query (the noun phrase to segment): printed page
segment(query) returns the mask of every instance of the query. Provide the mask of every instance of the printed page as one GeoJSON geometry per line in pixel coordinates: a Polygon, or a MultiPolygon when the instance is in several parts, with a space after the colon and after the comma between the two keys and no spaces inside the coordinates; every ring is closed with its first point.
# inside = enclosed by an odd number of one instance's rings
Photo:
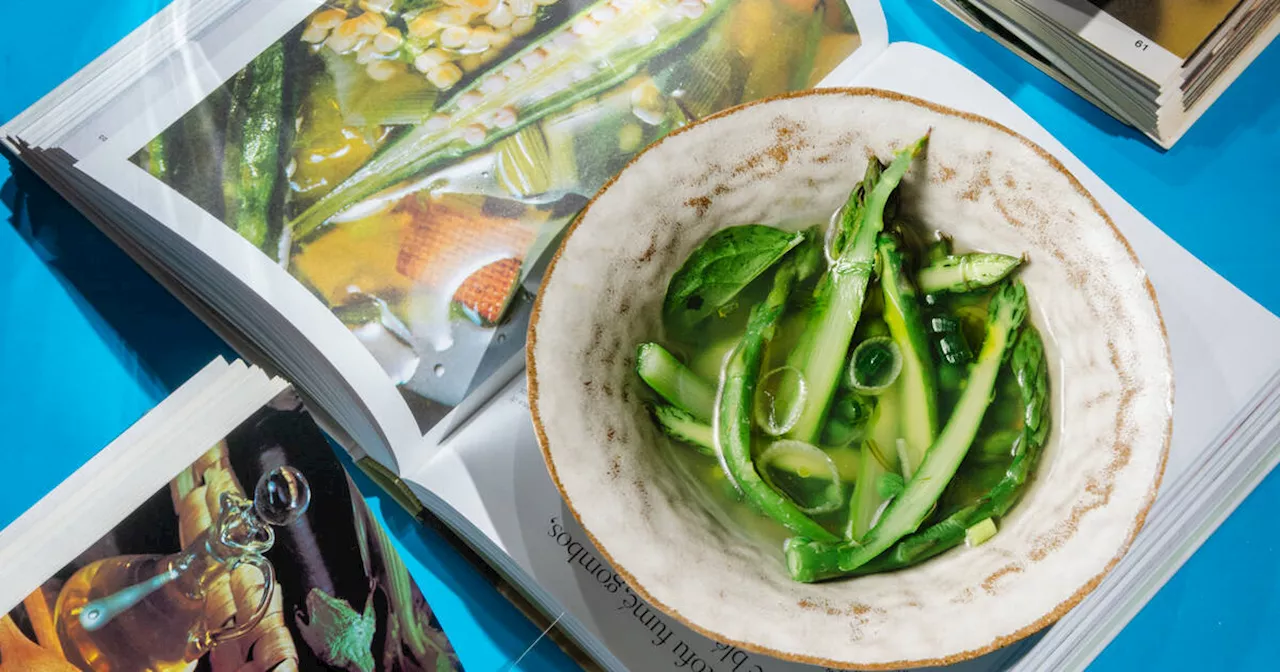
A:
{"type": "Polygon", "coordinates": [[[1238,6],[1242,4],[1243,0],[1199,0],[1195,3],[1176,0],[1088,0],[1088,4],[1093,5],[1126,26],[1182,59],[1187,59],[1238,6]]]}
{"type": "MultiPolygon", "coordinates": [[[[532,428],[521,377],[452,437],[438,457],[421,472],[407,476],[413,486],[435,495],[461,514],[526,573],[523,579],[537,584],[555,599],[550,614],[597,637],[622,665],[634,667],[662,655],[679,668],[699,659],[707,669],[788,669],[791,664],[748,654],[696,635],[637,598],[585,538],[550,480],[532,428]]],[[[1185,251],[1127,204],[1006,98],[959,65],[918,45],[895,44],[850,84],[886,88],[991,117],[1025,134],[1059,157],[1101,203],[1135,249],[1155,285],[1171,344],[1176,380],[1174,436],[1165,474],[1166,484],[1189,471],[1212,440],[1255,395],[1272,372],[1280,369],[1280,354],[1272,346],[1280,337],[1280,321],[1185,251]]],[[[1004,669],[1037,642],[1034,637],[968,664],[974,669],[1004,669]]]]}
{"type": "Polygon", "coordinates": [[[1018,0],[1023,4],[1038,11],[1060,26],[1132,69],[1156,85],[1168,84],[1177,76],[1183,61],[1218,24],[1214,16],[1224,15],[1241,0],[1209,0],[1205,2],[1184,2],[1176,0],[1018,0]]]}
{"type": "MultiPolygon", "coordinates": [[[[202,444],[173,443],[164,447],[195,460],[179,467],[157,491],[136,493],[143,499],[121,516],[104,521],[94,537],[82,540],[85,549],[64,565],[49,567],[43,582],[23,588],[21,603],[0,603],[0,660],[17,670],[154,669],[242,669],[461,670],[459,656],[383,530],[348,477],[341,463],[292,391],[286,389],[257,410],[247,409],[236,429],[202,444]]],[[[8,544],[27,540],[24,551],[40,555],[40,546],[60,543],[47,531],[38,539],[4,538],[8,544]]],[[[136,494],[104,491],[100,496],[114,499],[136,494]]]]}
{"type": "Polygon", "coordinates": [[[246,0],[243,7],[178,51],[68,141],[79,168],[193,243],[274,305],[314,343],[372,411],[397,454],[375,458],[404,466],[428,459],[435,443],[461,419],[453,412],[519,354],[546,252],[589,197],[642,147],[690,121],[742,102],[813,86],[836,71],[848,73],[869,59],[859,21],[867,17],[875,47],[888,42],[875,2],[798,3],[781,0],[550,1],[380,5],[348,10],[337,2],[246,0]],[[131,122],[107,134],[120,118],[131,122]]]}
{"type": "Polygon", "coordinates": [[[1086,89],[1068,74],[1051,62],[1040,51],[1035,43],[1026,41],[1006,28],[986,13],[987,9],[980,9],[971,0],[935,0],[939,4],[976,30],[984,33],[1006,48],[1023,58],[1038,69],[1085,99],[1118,119],[1124,118],[1124,114],[1117,110],[1113,105],[1086,89]]]}
{"type": "Polygon", "coordinates": [[[1118,119],[1139,129],[1151,129],[1155,127],[1155,117],[1150,104],[1145,105],[1129,90],[1101,71],[1095,61],[1080,57],[1078,51],[1071,48],[1060,35],[1049,29],[1037,17],[1015,0],[987,0],[980,4],[987,16],[995,23],[1032,48],[1055,68],[1066,74],[1078,87],[1086,90],[1093,97],[1107,101],[1107,109],[1113,110],[1118,119]]]}
{"type": "MultiPolygon", "coordinates": [[[[346,427],[375,458],[394,467],[398,459],[385,446],[415,446],[422,436],[404,400],[374,356],[315,295],[286,268],[256,248],[237,229],[222,223],[203,205],[173,189],[129,159],[160,132],[174,124],[217,87],[243,69],[253,56],[262,52],[316,8],[315,0],[246,0],[250,2],[192,37],[87,121],[65,143],[81,172],[201,251],[298,329],[309,346],[320,353],[371,413],[375,432],[346,427]]],[[[225,111],[196,113],[196,120],[208,130],[170,148],[171,176],[187,176],[208,198],[237,193],[216,171],[198,175],[200,168],[225,157],[225,133],[212,127],[227,125],[225,111]]],[[[191,282],[191,268],[176,267],[173,273],[202,296],[228,289],[191,282]]],[[[253,334],[252,339],[260,340],[272,334],[253,334]]]]}

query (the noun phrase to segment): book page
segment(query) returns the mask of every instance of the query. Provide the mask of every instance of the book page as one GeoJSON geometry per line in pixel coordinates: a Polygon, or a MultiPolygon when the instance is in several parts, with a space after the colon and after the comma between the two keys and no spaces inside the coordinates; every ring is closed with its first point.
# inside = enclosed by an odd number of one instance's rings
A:
{"type": "Polygon", "coordinates": [[[485,397],[487,380],[503,374],[520,351],[542,268],[561,231],[595,191],[644,146],[689,122],[736,104],[817,84],[840,67],[852,68],[869,58],[858,21],[867,16],[877,46],[888,42],[878,6],[872,2],[797,3],[786,0],[718,0],[493,2],[414,9],[345,9],[338,3],[247,1],[172,57],[67,141],[82,170],[193,243],[260,295],[275,297],[274,305],[319,348],[374,414],[396,456],[369,453],[386,464],[412,464],[429,458],[435,441],[452,429],[467,401],[485,397]],[[108,134],[119,118],[132,121],[108,134]]]}
{"type": "MultiPolygon", "coordinates": [[[[591,634],[624,666],[634,667],[657,656],[673,657],[676,667],[688,654],[719,670],[725,661],[714,657],[735,655],[731,647],[697,636],[634,596],[580,531],[550,480],[532,428],[522,380],[518,379],[456,434],[433,462],[420,472],[405,476],[411,486],[443,500],[511,559],[524,573],[515,580],[536,585],[550,594],[549,614],[591,634]]],[[[1164,481],[1171,482],[1201,461],[1210,442],[1280,366],[1280,354],[1272,345],[1280,336],[1280,321],[1177,245],[1120,198],[1015,105],[962,67],[918,45],[896,44],[851,82],[914,95],[993,118],[1030,137],[1061,159],[1101,203],[1134,248],[1153,280],[1169,335],[1176,380],[1174,435],[1164,481]]],[[[1004,669],[1037,642],[1031,638],[968,664],[974,669],[1004,669]]],[[[744,663],[766,669],[787,669],[787,664],[744,653],[744,663]]]]}
{"type": "Polygon", "coordinates": [[[980,4],[985,17],[1027,46],[1054,69],[1065,74],[1075,87],[1085,90],[1091,98],[1107,101],[1104,109],[1110,110],[1118,119],[1139,129],[1155,127],[1154,115],[1136,101],[1131,92],[1127,92],[1109,77],[1099,76],[1096,64],[1080,57],[1064,44],[1060,35],[1044,26],[1025,8],[1015,0],[990,0],[980,4]]]}
{"type": "Polygon", "coordinates": [[[1188,59],[1197,49],[1243,0],[1199,0],[1193,3],[1177,0],[1089,0],[1089,4],[1095,6],[1131,29],[1182,59],[1188,59]]]}
{"type": "MultiPolygon", "coordinates": [[[[215,670],[255,669],[462,670],[459,655],[380,524],[350,480],[341,463],[291,389],[257,400],[258,408],[243,409],[233,428],[202,441],[199,431],[171,437],[163,448],[189,461],[166,475],[159,489],[134,493],[103,486],[95,496],[113,500],[137,495],[140,501],[111,519],[98,517],[95,535],[81,540],[85,548],[63,564],[50,566],[39,584],[9,587],[23,591],[20,603],[0,602],[0,659],[13,670],[161,669],[201,668],[215,670]]],[[[22,544],[21,551],[34,555],[64,541],[46,530],[36,538],[0,534],[1,545],[22,544]]],[[[251,399],[244,384],[226,391],[251,399]]],[[[81,502],[80,516],[93,507],[92,502],[81,502]]]]}
{"type": "MultiPolygon", "coordinates": [[[[191,283],[190,269],[178,268],[172,270],[202,296],[242,287],[273,307],[334,368],[372,415],[374,429],[346,428],[372,456],[393,467],[398,463],[386,446],[415,445],[422,435],[402,398],[374,356],[313,294],[282,267],[197,203],[164,184],[128,158],[243,67],[252,55],[264,50],[315,8],[315,0],[287,0],[277,3],[263,2],[229,15],[190,38],[86,122],[65,141],[81,172],[209,257],[232,278],[217,288],[191,283]]],[[[186,148],[186,157],[174,156],[174,162],[194,167],[224,153],[217,145],[221,135],[210,135],[203,146],[186,148]]],[[[219,181],[208,175],[202,187],[206,193],[223,193],[219,181]]],[[[228,312],[228,301],[221,302],[217,309],[228,312]]],[[[294,370],[289,377],[302,378],[294,370]]]]}
{"type": "MultiPolygon", "coordinates": [[[[1137,16],[1145,13],[1152,18],[1157,10],[1152,5],[1160,5],[1159,10],[1182,12],[1183,6],[1202,3],[1140,1],[1136,2],[1095,0],[1017,0],[1022,4],[1035,9],[1066,30],[1132,69],[1156,85],[1173,84],[1184,59],[1157,40],[1162,37],[1169,43],[1171,35],[1159,29],[1160,23],[1153,24],[1137,21],[1137,16]],[[1108,11],[1113,4],[1126,8],[1122,15],[1139,25],[1151,25],[1158,37],[1154,38],[1140,32],[1108,11]]],[[[1171,41],[1176,48],[1182,42],[1171,41]]],[[[1156,20],[1172,22],[1173,18],[1156,20]]],[[[1194,15],[1185,18],[1195,19],[1194,15]]]]}

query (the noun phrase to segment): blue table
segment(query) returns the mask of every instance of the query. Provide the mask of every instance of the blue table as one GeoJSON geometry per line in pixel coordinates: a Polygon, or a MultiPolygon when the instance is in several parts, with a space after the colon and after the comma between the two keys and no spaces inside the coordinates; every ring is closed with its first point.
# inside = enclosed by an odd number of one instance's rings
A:
{"type": "MultiPolygon", "coordinates": [[[[225,345],[52,192],[27,178],[19,189],[0,162],[0,217],[14,222],[0,228],[0,420],[9,433],[0,450],[0,526],[9,523],[216,354],[233,355],[225,345]]],[[[1020,105],[1163,230],[1273,312],[1280,312],[1280,287],[1268,273],[1280,252],[1280,93],[1280,46],[1269,49],[1171,152],[1163,152],[929,2],[883,0],[893,39],[919,42],[952,57],[987,80],[1020,105]]],[[[1280,620],[1280,552],[1270,538],[1280,500],[1280,476],[1273,475],[1251,496],[1092,666],[1094,670],[1175,669],[1272,670],[1280,652],[1272,624],[1280,620]]],[[[472,671],[572,669],[571,664],[435,534],[418,526],[366,482],[359,483],[399,541],[411,569],[472,671]]],[[[9,120],[163,6],[158,0],[100,3],[72,0],[59,6],[58,15],[77,17],[50,43],[47,31],[10,29],[0,47],[0,120],[9,120]]],[[[11,27],[46,25],[49,7],[39,3],[6,3],[11,27]]]]}

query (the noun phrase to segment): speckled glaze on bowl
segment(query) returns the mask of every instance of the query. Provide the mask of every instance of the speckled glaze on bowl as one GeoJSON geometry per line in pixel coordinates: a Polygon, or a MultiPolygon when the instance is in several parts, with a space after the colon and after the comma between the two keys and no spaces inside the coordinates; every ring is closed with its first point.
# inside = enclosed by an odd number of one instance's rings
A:
{"type": "Polygon", "coordinates": [[[715,639],[781,658],[833,666],[872,669],[951,663],[1006,645],[1051,623],[1082,599],[1119,560],[1142,525],[1161,478],[1171,431],[1173,379],[1165,332],[1151,285],[1131,249],[1092,197],[1048,153],[994,122],[878,90],[827,89],[770,99],[722,113],[674,133],[642,153],[594,198],[568,233],[543,282],[529,331],[528,380],[534,422],[550,473],[578,521],[631,587],[674,618],[715,639]],[[763,546],[723,523],[663,452],[672,448],[646,415],[634,369],[635,346],[661,337],[660,307],[669,277],[693,248],[715,230],[737,224],[826,220],[861,176],[869,152],[884,159],[932,127],[930,146],[904,182],[903,204],[909,214],[951,234],[961,247],[1028,253],[1031,262],[1020,272],[1032,301],[1032,319],[1047,337],[1054,410],[1052,434],[1032,484],[991,541],[975,549],[958,548],[906,571],[811,585],[789,580],[778,548],[763,546]]]}

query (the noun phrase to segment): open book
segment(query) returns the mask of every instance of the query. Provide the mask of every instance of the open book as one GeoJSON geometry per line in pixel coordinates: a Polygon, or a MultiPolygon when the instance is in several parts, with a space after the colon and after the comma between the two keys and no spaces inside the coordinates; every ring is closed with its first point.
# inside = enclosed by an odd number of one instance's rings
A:
{"type": "Polygon", "coordinates": [[[382,525],[356,490],[332,448],[288,385],[240,362],[213,361],[0,533],[0,666],[7,670],[244,669],[461,670],[457,654],[382,525]]]}
{"type": "Polygon", "coordinates": [[[1173,441],[1162,491],[1132,551],[1092,595],[1049,631],[964,665],[966,669],[1071,669],[1091,660],[1280,457],[1274,411],[1280,389],[1279,319],[1257,305],[1156,229],[1014,105],[962,66],[917,45],[891,42],[879,4],[869,1],[722,0],[437,2],[410,0],[319,4],[313,0],[179,0],[2,130],[9,150],[43,176],[245,356],[292,379],[329,432],[408,509],[443,522],[601,667],[645,669],[655,661],[696,667],[773,670],[797,668],[698,636],[639,600],[592,548],[559,497],[538,451],[523,389],[523,336],[530,303],[549,251],[584,200],[643,145],[692,119],[767,94],[812,86],[866,86],[892,90],[992,118],[1038,143],[1062,162],[1105,208],[1150,273],[1169,332],[1177,391],[1173,441]]]}
{"type": "Polygon", "coordinates": [[[1118,119],[1142,131],[1164,148],[1170,148],[1280,32],[1280,3],[1275,0],[1011,0],[935,0],[970,25],[987,34],[1118,119]]]}

